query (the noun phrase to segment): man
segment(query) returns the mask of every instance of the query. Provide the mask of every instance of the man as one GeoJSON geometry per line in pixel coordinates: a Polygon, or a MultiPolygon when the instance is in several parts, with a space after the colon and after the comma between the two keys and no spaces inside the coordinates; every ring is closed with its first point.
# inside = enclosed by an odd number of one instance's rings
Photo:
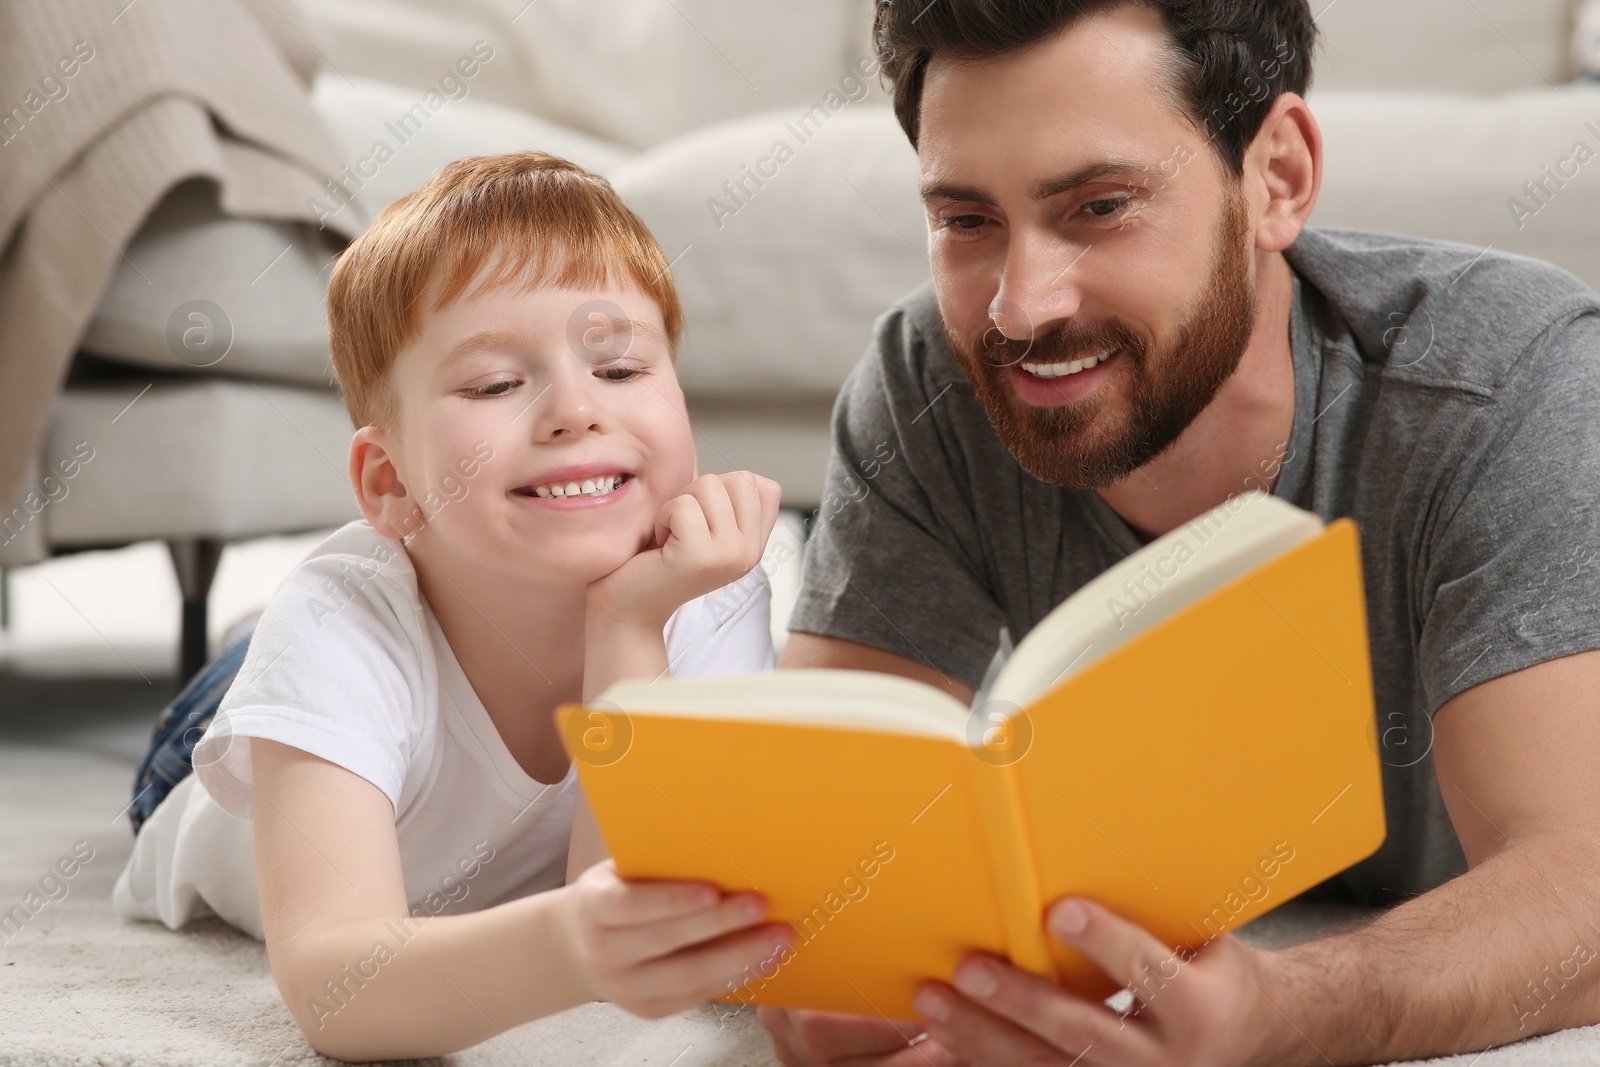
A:
{"type": "Polygon", "coordinates": [[[1097,901],[1056,901],[1046,927],[1136,993],[1135,1010],[1120,1015],[985,956],[964,960],[952,987],[930,981],[915,1001],[925,1026],[765,1009],[761,1014],[786,1064],[1357,1064],[1473,1050],[1600,1019],[1600,718],[1600,322],[1600,297],[1567,274],[1539,262],[1451,244],[1359,232],[1306,230],[1323,168],[1320,132],[1304,100],[1316,32],[1307,0],[897,0],[879,5],[876,40],[900,121],[919,153],[933,279],[878,321],[872,346],[838,398],[830,490],[870,474],[870,491],[816,531],[782,666],[867,668],[915,677],[970,700],[1005,628],[1014,639],[1105,567],[1241,491],[1260,488],[1329,519],[1353,516],[1361,532],[1389,834],[1381,850],[1317,891],[1397,906],[1361,929],[1272,953],[1224,936],[1186,960],[1097,901]]]}

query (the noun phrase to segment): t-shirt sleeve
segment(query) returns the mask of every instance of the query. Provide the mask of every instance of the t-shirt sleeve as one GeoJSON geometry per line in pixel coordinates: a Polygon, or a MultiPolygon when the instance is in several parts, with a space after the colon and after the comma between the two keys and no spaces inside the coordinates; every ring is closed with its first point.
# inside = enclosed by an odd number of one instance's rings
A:
{"type": "Polygon", "coordinates": [[[963,435],[993,434],[952,359],[929,365],[922,329],[911,322],[904,303],[877,321],[871,347],[841,389],[832,418],[833,445],[823,498],[807,545],[802,586],[788,629],[854,641],[923,663],[979,687],[996,650],[1004,617],[981,555],[982,535],[974,514],[963,435]]]}
{"type": "Polygon", "coordinates": [[[252,738],[265,738],[296,748],[346,768],[380,788],[397,808],[411,755],[420,745],[424,711],[423,657],[416,643],[422,639],[420,604],[402,588],[411,571],[402,551],[395,547],[396,559],[373,568],[370,560],[358,560],[369,568],[360,582],[351,580],[353,557],[330,555],[308,559],[286,578],[259,619],[240,672],[194,752],[194,770],[200,782],[222,808],[236,817],[249,820],[252,810],[250,746],[252,738]]]}
{"type": "Polygon", "coordinates": [[[770,584],[764,568],[758,565],[742,578],[680,607],[669,620],[664,633],[670,675],[675,678],[732,675],[768,671],[774,667],[770,584]]]}
{"type": "Polygon", "coordinates": [[[1448,507],[1422,563],[1420,670],[1429,715],[1455,696],[1483,682],[1546,661],[1600,647],[1600,315],[1590,313],[1546,331],[1509,371],[1500,402],[1483,406],[1461,431],[1478,442],[1475,459],[1453,474],[1459,487],[1444,496],[1448,507]]]}

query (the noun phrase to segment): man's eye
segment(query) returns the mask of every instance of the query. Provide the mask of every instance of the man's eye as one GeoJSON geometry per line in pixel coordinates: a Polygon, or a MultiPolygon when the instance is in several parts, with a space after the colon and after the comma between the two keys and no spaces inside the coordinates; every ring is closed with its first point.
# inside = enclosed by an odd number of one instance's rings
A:
{"type": "Polygon", "coordinates": [[[985,216],[970,214],[948,217],[943,221],[944,227],[970,231],[981,227],[985,221],[985,216]]]}
{"type": "Polygon", "coordinates": [[[1111,218],[1123,213],[1125,208],[1132,203],[1132,198],[1123,197],[1121,198],[1109,198],[1090,202],[1084,205],[1083,210],[1097,218],[1111,218]]]}
{"type": "Polygon", "coordinates": [[[515,388],[516,382],[505,380],[501,380],[481,386],[469,388],[464,391],[469,397],[495,397],[505,395],[515,388]]]}

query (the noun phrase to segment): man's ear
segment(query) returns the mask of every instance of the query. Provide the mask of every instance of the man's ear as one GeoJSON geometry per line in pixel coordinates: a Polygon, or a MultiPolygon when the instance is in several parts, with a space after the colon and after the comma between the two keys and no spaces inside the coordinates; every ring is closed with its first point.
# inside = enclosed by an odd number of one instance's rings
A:
{"type": "Polygon", "coordinates": [[[348,474],[362,515],[381,536],[400,541],[420,526],[419,509],[402,480],[400,471],[395,464],[391,438],[380,427],[369,425],[356,430],[351,443],[348,462],[348,474]]]}
{"type": "Polygon", "coordinates": [[[1243,191],[1247,201],[1259,212],[1255,246],[1262,252],[1279,252],[1291,245],[1309,220],[1320,190],[1323,165],[1323,148],[1320,130],[1304,99],[1293,92],[1279,95],[1244,159],[1243,191]]]}

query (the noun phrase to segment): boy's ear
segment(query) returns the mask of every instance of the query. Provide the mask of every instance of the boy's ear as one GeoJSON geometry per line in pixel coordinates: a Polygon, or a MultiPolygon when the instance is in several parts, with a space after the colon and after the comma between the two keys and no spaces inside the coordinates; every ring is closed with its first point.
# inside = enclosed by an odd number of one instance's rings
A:
{"type": "Polygon", "coordinates": [[[381,536],[400,541],[416,529],[418,509],[402,480],[391,451],[391,439],[381,428],[369,425],[356,430],[351,443],[348,464],[348,474],[362,515],[381,536]]]}

